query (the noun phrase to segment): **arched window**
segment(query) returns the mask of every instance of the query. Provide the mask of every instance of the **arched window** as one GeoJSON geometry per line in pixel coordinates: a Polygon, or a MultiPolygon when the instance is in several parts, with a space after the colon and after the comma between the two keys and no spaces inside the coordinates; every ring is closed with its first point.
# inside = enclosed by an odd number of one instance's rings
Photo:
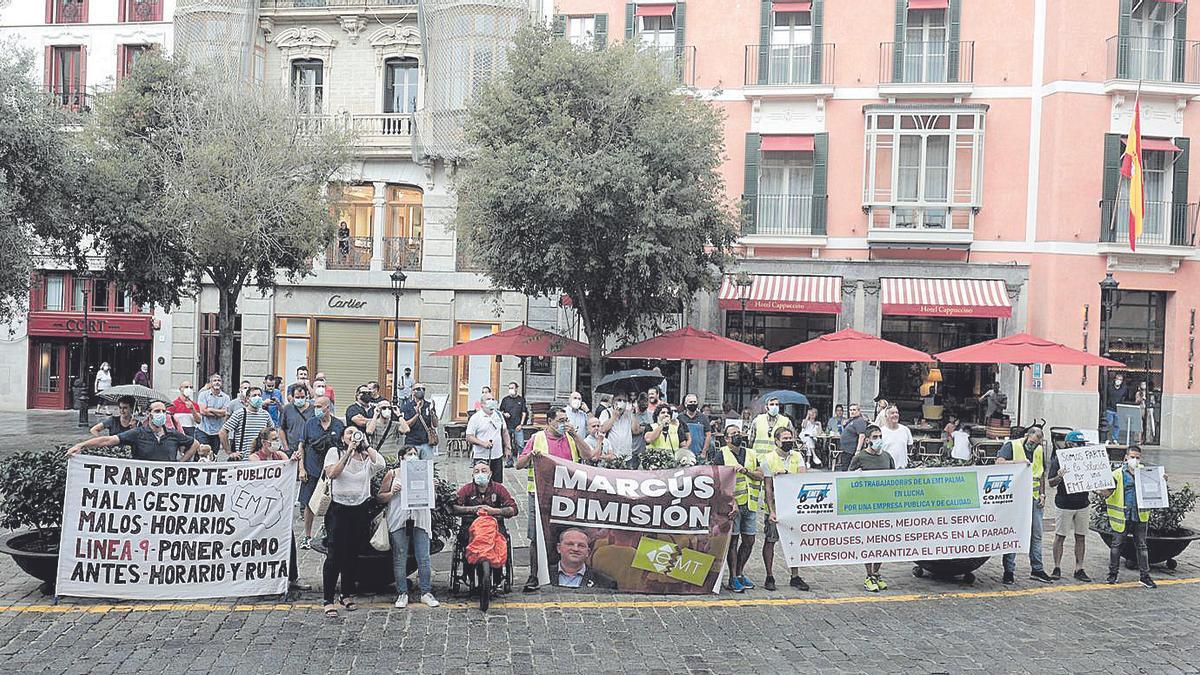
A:
{"type": "Polygon", "coordinates": [[[407,58],[390,58],[385,61],[385,74],[383,112],[388,113],[399,113],[410,114],[416,111],[418,91],[418,64],[416,60],[407,58]]]}

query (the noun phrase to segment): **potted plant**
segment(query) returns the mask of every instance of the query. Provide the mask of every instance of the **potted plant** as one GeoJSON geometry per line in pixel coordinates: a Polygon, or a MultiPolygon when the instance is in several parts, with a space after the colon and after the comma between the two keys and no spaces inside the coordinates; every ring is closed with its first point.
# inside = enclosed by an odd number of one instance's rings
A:
{"type": "MultiPolygon", "coordinates": [[[[11,531],[0,536],[0,552],[11,556],[22,570],[43,582],[41,590],[48,595],[53,592],[57,573],[60,531],[66,480],[67,459],[64,446],[54,450],[41,452],[23,451],[10,456],[0,462],[0,525],[11,531]]],[[[90,454],[129,458],[129,450],[125,447],[91,449],[90,454]]]]}
{"type": "MultiPolygon", "coordinates": [[[[1163,564],[1169,569],[1175,569],[1177,565],[1175,558],[1193,541],[1200,538],[1200,533],[1183,525],[1184,518],[1195,509],[1200,497],[1188,483],[1178,490],[1168,490],[1169,508],[1150,510],[1147,532],[1147,552],[1150,565],[1163,564]]],[[[1091,529],[1099,534],[1110,547],[1114,536],[1107,518],[1105,500],[1096,494],[1092,495],[1093,510],[1091,529]]],[[[1136,552],[1132,538],[1127,538],[1122,544],[1121,553],[1127,567],[1133,569],[1137,567],[1136,552]]]]}
{"type": "MultiPolygon", "coordinates": [[[[923,560],[915,561],[912,573],[914,577],[921,578],[927,574],[935,579],[944,580],[950,580],[958,578],[965,583],[973,583],[975,579],[974,572],[988,561],[988,556],[950,559],[930,560],[923,560]]],[[[944,456],[937,457],[929,457],[910,463],[910,468],[924,468],[928,469],[947,468],[954,468],[963,466],[967,463],[944,456]]]]}

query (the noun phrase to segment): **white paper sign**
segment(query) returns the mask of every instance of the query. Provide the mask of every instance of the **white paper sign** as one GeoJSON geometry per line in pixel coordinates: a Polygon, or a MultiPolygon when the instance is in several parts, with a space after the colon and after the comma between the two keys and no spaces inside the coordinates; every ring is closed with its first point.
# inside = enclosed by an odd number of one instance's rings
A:
{"type": "Polygon", "coordinates": [[[1060,467],[1063,471],[1063,489],[1068,493],[1081,493],[1115,488],[1115,483],[1106,448],[1101,445],[1090,445],[1076,448],[1065,448],[1056,450],[1060,467]]]}
{"type": "Polygon", "coordinates": [[[78,455],[69,458],[57,574],[57,593],[66,596],[154,599],[187,599],[275,594],[287,592],[293,511],[296,494],[295,465],[289,461],[200,463],[153,462],[78,455]]]}
{"type": "Polygon", "coordinates": [[[430,509],[434,506],[435,494],[433,464],[430,460],[414,459],[401,461],[399,469],[400,473],[399,480],[402,487],[400,509],[430,509]]]}
{"type": "Polygon", "coordinates": [[[1167,487],[1164,475],[1164,467],[1159,466],[1155,467],[1141,466],[1135,474],[1135,491],[1139,509],[1157,509],[1168,508],[1169,502],[1167,487]]]}

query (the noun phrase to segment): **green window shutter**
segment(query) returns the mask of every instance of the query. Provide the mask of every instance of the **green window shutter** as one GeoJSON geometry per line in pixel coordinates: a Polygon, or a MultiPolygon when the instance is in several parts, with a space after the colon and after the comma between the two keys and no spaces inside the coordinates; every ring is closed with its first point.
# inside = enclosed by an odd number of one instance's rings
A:
{"type": "Polygon", "coordinates": [[[770,49],[771,36],[773,20],[772,0],[761,0],[760,17],[760,38],[757,59],[757,84],[762,85],[768,84],[770,49]]]}
{"type": "Polygon", "coordinates": [[[1116,64],[1116,78],[1121,79],[1128,79],[1130,75],[1131,28],[1132,0],[1119,0],[1118,34],[1116,64]]]}
{"type": "Polygon", "coordinates": [[[947,82],[959,82],[960,55],[960,32],[961,0],[949,0],[947,11],[948,34],[947,77],[947,82]]]}
{"type": "Polygon", "coordinates": [[[1185,137],[1172,138],[1174,144],[1181,149],[1173,164],[1173,169],[1171,239],[1170,244],[1180,246],[1188,246],[1192,245],[1191,236],[1188,230],[1189,215],[1188,194],[1188,183],[1190,144],[1190,139],[1185,137]]]}
{"type": "Polygon", "coordinates": [[[1121,134],[1105,134],[1104,143],[1102,192],[1101,199],[1101,216],[1100,241],[1111,242],[1115,239],[1114,211],[1119,192],[1121,178],[1120,171],[1121,159],[1124,152],[1124,147],[1121,134]]]}
{"type": "Polygon", "coordinates": [[[756,133],[746,133],[746,140],[744,188],[743,197],[745,204],[743,234],[752,234],[756,233],[757,217],[757,200],[761,136],[756,133]]]}
{"type": "Polygon", "coordinates": [[[811,60],[811,84],[824,83],[823,76],[823,0],[813,0],[811,8],[812,49],[811,60]]]}
{"type": "Polygon", "coordinates": [[[635,37],[636,29],[635,4],[636,3],[630,2],[626,4],[625,13],[626,22],[625,29],[625,36],[627,41],[631,41],[635,37]]]}
{"type": "Polygon", "coordinates": [[[605,49],[607,45],[608,35],[608,14],[596,14],[594,17],[594,46],[597,51],[605,49]]]}
{"type": "Polygon", "coordinates": [[[827,231],[827,194],[828,132],[814,134],[813,192],[811,210],[811,235],[825,235],[827,231]]]}
{"type": "Polygon", "coordinates": [[[906,37],[907,0],[895,0],[895,18],[892,72],[893,82],[900,83],[904,81],[904,44],[906,37]]]}
{"type": "Polygon", "coordinates": [[[675,64],[676,78],[683,83],[689,72],[686,56],[685,44],[686,2],[676,2],[674,18],[675,34],[675,64]]]}
{"type": "Polygon", "coordinates": [[[563,38],[565,35],[567,21],[567,17],[565,15],[555,14],[552,20],[552,35],[556,38],[563,38]]]}
{"type": "Polygon", "coordinates": [[[1186,82],[1187,44],[1186,40],[1187,30],[1187,3],[1175,8],[1173,52],[1172,82],[1186,82]]]}

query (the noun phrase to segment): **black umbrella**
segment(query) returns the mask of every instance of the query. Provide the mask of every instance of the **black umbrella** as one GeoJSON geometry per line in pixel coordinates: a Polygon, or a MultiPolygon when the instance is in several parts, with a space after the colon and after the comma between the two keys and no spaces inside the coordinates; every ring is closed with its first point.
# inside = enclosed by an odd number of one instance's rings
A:
{"type": "Polygon", "coordinates": [[[611,394],[635,392],[641,392],[660,385],[665,378],[662,374],[647,370],[638,369],[615,372],[602,378],[595,388],[597,393],[611,394]]]}
{"type": "Polygon", "coordinates": [[[134,396],[138,408],[147,408],[152,401],[160,401],[166,403],[171,403],[171,399],[162,393],[144,386],[135,384],[129,384],[109,388],[98,395],[99,400],[109,403],[116,403],[121,396],[134,396]]]}

